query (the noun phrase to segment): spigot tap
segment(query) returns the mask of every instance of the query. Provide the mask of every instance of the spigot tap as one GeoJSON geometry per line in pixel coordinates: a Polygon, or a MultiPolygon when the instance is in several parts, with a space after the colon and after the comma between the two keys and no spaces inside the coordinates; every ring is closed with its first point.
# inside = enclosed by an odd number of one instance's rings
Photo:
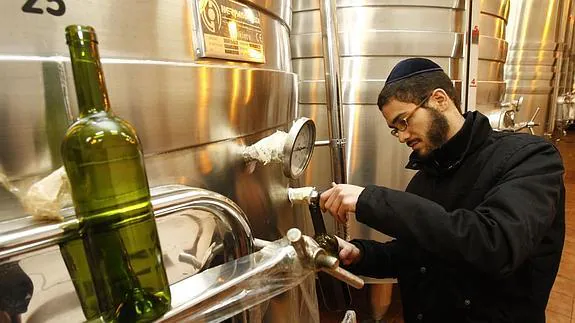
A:
{"type": "Polygon", "coordinates": [[[296,228],[293,228],[287,231],[287,238],[293,247],[301,261],[308,266],[311,266],[316,269],[324,272],[346,283],[355,288],[360,289],[364,286],[364,281],[357,276],[339,267],[339,260],[335,257],[331,256],[312,239],[302,234],[300,230],[296,228]]]}
{"type": "Polygon", "coordinates": [[[315,187],[302,187],[300,188],[288,188],[288,198],[292,204],[305,204],[310,205],[312,204],[319,205],[319,201],[320,193],[315,187]]]}
{"type": "Polygon", "coordinates": [[[539,124],[534,121],[540,111],[540,108],[538,107],[533,115],[530,120],[526,122],[522,122],[516,125],[514,129],[513,130],[514,132],[518,132],[526,128],[528,128],[531,134],[533,135],[535,134],[533,128],[537,126],[539,126],[539,124]]]}
{"type": "Polygon", "coordinates": [[[511,108],[507,111],[513,111],[518,112],[523,102],[523,97],[521,96],[516,100],[512,100],[508,102],[504,102],[500,104],[500,106],[502,109],[511,108]]]}

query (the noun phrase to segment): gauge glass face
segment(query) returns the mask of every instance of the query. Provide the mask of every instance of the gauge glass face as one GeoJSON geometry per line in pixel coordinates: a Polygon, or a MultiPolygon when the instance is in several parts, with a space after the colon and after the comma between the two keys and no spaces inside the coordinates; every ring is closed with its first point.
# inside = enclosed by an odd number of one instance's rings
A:
{"type": "Polygon", "coordinates": [[[292,176],[297,177],[304,171],[307,165],[308,160],[311,156],[313,150],[314,144],[314,137],[312,127],[309,123],[305,123],[295,139],[292,151],[291,158],[291,163],[290,167],[292,176]]]}

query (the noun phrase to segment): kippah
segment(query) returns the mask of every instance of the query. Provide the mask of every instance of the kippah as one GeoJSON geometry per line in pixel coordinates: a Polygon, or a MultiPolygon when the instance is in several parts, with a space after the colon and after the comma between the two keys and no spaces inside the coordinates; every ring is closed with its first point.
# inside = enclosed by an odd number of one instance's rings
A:
{"type": "Polygon", "coordinates": [[[386,86],[401,80],[417,75],[430,72],[439,71],[443,71],[441,67],[432,61],[428,59],[424,58],[410,58],[404,60],[400,62],[393,68],[385,82],[386,86]]]}

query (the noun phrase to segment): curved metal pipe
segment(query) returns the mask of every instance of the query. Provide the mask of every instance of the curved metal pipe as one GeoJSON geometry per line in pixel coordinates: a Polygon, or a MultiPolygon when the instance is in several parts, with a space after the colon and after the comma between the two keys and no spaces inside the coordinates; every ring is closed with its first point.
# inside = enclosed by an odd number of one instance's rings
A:
{"type": "MultiPolygon", "coordinates": [[[[156,218],[167,216],[175,212],[191,208],[203,210],[211,213],[230,226],[235,234],[234,239],[236,257],[244,256],[254,251],[254,239],[245,214],[233,201],[222,195],[208,190],[180,185],[168,185],[151,189],[153,207],[156,218]]],[[[9,260],[15,260],[34,251],[50,247],[71,239],[77,238],[78,221],[75,216],[73,208],[69,208],[62,211],[65,221],[58,223],[39,223],[30,217],[6,222],[0,224],[0,263],[9,260]]]]}
{"type": "MultiPolygon", "coordinates": [[[[293,228],[287,231],[287,239],[282,239],[272,242],[265,242],[266,246],[260,251],[241,258],[207,270],[172,285],[172,309],[161,318],[158,322],[219,322],[241,311],[245,311],[300,284],[309,276],[318,270],[324,271],[338,279],[345,282],[358,289],[364,287],[364,280],[340,268],[337,258],[330,256],[310,237],[304,236],[299,229],[293,228]]],[[[294,314],[286,313],[288,317],[296,318],[294,314]]]]}

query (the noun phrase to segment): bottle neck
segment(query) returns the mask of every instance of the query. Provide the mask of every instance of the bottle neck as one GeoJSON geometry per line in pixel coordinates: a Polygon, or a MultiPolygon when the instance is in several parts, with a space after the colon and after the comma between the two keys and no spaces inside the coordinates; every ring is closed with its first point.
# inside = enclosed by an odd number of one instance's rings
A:
{"type": "Polygon", "coordinates": [[[319,205],[313,203],[309,205],[309,209],[313,224],[315,233],[316,235],[321,234],[325,234],[327,233],[323,219],[323,217],[319,205]]]}
{"type": "Polygon", "coordinates": [[[80,117],[84,117],[88,115],[104,111],[109,112],[110,106],[108,96],[100,61],[97,42],[86,40],[74,40],[69,43],[70,54],[79,109],[80,117]]]}

